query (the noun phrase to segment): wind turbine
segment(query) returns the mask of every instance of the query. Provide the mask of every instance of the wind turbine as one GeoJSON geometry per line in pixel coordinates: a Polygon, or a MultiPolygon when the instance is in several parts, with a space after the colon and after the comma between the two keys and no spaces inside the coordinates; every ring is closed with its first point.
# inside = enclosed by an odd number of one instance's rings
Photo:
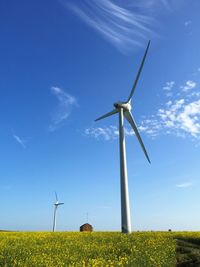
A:
{"type": "Polygon", "coordinates": [[[125,144],[124,125],[124,116],[131,126],[134,131],[137,138],[148,161],[150,164],[150,160],[142,140],[139,133],[135,122],[131,113],[131,100],[133,95],[141,73],[147,54],[150,45],[150,41],[149,41],[139,68],[137,75],[128,99],[124,102],[118,102],[113,104],[115,108],[111,111],[100,117],[95,120],[96,121],[103,119],[117,113],[119,114],[119,134],[120,156],[120,176],[121,198],[121,229],[122,233],[131,233],[131,227],[130,206],[129,202],[128,179],[127,173],[126,152],[125,144]]]}
{"type": "Polygon", "coordinates": [[[56,192],[55,191],[56,202],[54,204],[54,210],[53,225],[53,233],[55,231],[56,225],[56,215],[58,206],[65,204],[63,203],[58,201],[58,197],[56,192]]]}

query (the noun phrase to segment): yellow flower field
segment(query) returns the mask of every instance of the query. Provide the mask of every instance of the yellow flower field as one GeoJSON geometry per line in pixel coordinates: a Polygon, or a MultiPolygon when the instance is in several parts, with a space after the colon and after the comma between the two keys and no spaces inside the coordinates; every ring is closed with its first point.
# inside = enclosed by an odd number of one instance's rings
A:
{"type": "Polygon", "coordinates": [[[43,232],[33,233],[21,233],[5,232],[0,234],[0,266],[14,267],[17,266],[24,267],[28,266],[32,267],[49,266],[47,267],[66,266],[118,266],[165,267],[175,266],[175,256],[176,242],[168,234],[160,233],[134,233],[130,235],[126,235],[119,233],[64,233],[47,233],[43,232]]]}
{"type": "Polygon", "coordinates": [[[32,233],[12,232],[2,232],[0,235],[0,266],[13,267],[47,267],[82,266],[107,267],[111,266],[152,267],[171,267],[175,266],[176,258],[176,241],[172,237],[170,233],[155,232],[138,232],[127,235],[119,233],[98,232],[92,233],[84,233],[66,232],[54,233],[36,232],[32,233]]]}

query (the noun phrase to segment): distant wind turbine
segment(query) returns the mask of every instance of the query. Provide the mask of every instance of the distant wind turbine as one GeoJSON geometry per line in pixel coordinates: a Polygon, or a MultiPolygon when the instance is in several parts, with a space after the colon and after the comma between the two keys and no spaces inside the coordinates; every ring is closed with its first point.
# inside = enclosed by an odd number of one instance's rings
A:
{"type": "Polygon", "coordinates": [[[58,206],[65,204],[63,203],[58,201],[58,197],[56,191],[55,194],[56,202],[54,204],[54,210],[53,225],[53,233],[55,231],[56,227],[56,215],[58,206]]]}
{"type": "Polygon", "coordinates": [[[120,174],[121,196],[121,229],[122,233],[131,233],[131,227],[130,206],[129,202],[128,179],[127,173],[126,152],[125,144],[124,127],[124,117],[125,117],[133,129],[138,140],[147,159],[150,164],[150,160],[142,140],[139,133],[131,112],[131,100],[133,95],[141,73],[147,54],[150,44],[150,40],[147,46],[141,63],[134,83],[132,89],[128,98],[126,102],[120,102],[114,103],[115,109],[108,113],[100,117],[95,120],[96,121],[100,120],[117,113],[119,114],[119,133],[120,155],[120,174]]]}

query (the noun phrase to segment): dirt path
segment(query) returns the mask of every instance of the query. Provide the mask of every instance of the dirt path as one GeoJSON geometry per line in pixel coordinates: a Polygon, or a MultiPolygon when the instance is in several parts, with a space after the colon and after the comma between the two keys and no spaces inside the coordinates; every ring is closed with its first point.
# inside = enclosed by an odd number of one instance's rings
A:
{"type": "Polygon", "coordinates": [[[187,240],[183,239],[177,239],[177,267],[191,267],[189,266],[196,267],[200,267],[200,242],[195,239],[191,239],[187,240]]]}

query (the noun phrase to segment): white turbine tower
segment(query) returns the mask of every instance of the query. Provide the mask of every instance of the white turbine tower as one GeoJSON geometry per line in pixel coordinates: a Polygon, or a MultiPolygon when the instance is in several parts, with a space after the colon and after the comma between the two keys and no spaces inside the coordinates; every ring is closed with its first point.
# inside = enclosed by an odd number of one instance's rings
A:
{"type": "Polygon", "coordinates": [[[56,227],[56,215],[58,206],[65,204],[60,202],[59,203],[57,194],[55,191],[56,202],[54,204],[54,210],[53,225],[53,233],[55,231],[56,227]]]}
{"type": "Polygon", "coordinates": [[[127,174],[126,151],[125,147],[124,124],[124,116],[130,124],[133,129],[138,140],[147,159],[151,163],[142,140],[136,126],[135,122],[131,113],[131,99],[133,95],[138,81],[144,64],[149,47],[151,41],[149,41],[146,49],[139,69],[134,83],[130,94],[126,102],[122,102],[114,103],[115,109],[108,113],[100,117],[95,120],[96,121],[103,119],[114,114],[119,113],[119,133],[120,155],[120,174],[121,196],[121,229],[122,233],[131,233],[131,227],[130,206],[129,202],[128,179],[127,174]]]}

